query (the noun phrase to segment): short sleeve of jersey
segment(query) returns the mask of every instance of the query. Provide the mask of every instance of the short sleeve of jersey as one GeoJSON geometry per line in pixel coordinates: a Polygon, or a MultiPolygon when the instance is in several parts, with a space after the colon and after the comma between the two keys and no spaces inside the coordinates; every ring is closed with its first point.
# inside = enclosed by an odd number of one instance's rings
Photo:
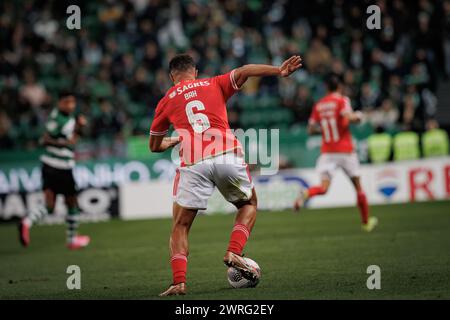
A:
{"type": "Polygon", "coordinates": [[[167,118],[166,113],[164,109],[164,104],[160,101],[155,111],[155,115],[151,125],[150,131],[150,135],[161,136],[167,135],[170,125],[169,119],[167,118]]]}
{"type": "Polygon", "coordinates": [[[227,100],[240,89],[237,85],[235,81],[234,74],[235,70],[232,70],[232,71],[225,74],[214,77],[213,80],[221,89],[222,92],[226,102],[226,100],[227,100]]]}
{"type": "Polygon", "coordinates": [[[316,104],[313,108],[313,110],[309,120],[310,125],[311,124],[315,124],[319,122],[320,122],[319,115],[317,110],[317,106],[316,104]]]}
{"type": "Polygon", "coordinates": [[[342,115],[353,111],[351,105],[350,99],[348,97],[344,97],[341,104],[340,108],[340,114],[342,115]]]}

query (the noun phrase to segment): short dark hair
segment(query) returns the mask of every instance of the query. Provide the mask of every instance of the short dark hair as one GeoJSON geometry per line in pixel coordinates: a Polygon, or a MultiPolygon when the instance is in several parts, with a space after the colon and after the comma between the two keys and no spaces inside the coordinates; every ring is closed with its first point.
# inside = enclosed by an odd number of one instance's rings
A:
{"type": "Polygon", "coordinates": [[[60,91],[58,95],[58,99],[62,99],[66,98],[70,96],[74,96],[75,98],[75,93],[72,91],[68,89],[63,89],[65,90],[60,91]]]}
{"type": "Polygon", "coordinates": [[[169,72],[176,71],[181,71],[181,72],[189,70],[191,68],[196,68],[196,66],[194,60],[190,55],[186,54],[178,54],[170,60],[169,65],[169,72]]]}
{"type": "Polygon", "coordinates": [[[328,90],[331,91],[336,91],[338,88],[342,81],[340,75],[333,73],[332,73],[328,75],[325,80],[325,84],[328,90]]]}

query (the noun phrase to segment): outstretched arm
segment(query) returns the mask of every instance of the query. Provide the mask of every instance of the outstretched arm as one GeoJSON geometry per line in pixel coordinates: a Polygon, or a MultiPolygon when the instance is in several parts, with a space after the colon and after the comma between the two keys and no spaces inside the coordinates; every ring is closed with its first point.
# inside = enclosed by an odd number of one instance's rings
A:
{"type": "Polygon", "coordinates": [[[354,111],[356,112],[348,112],[344,114],[344,117],[346,117],[350,123],[361,123],[363,119],[363,113],[359,111],[354,111]]]}
{"type": "Polygon", "coordinates": [[[302,67],[302,60],[300,56],[292,56],[292,57],[283,62],[282,66],[277,66],[257,64],[253,64],[245,65],[234,70],[234,79],[238,88],[242,87],[241,86],[245,83],[249,77],[254,77],[275,76],[286,77],[290,75],[302,67]]]}
{"type": "MultiPolygon", "coordinates": [[[[349,122],[350,123],[358,123],[362,122],[363,118],[363,114],[359,111],[351,111],[343,114],[343,115],[349,122]]],[[[307,128],[308,134],[312,135],[321,133],[321,127],[318,123],[314,121],[310,121],[307,128]]]]}

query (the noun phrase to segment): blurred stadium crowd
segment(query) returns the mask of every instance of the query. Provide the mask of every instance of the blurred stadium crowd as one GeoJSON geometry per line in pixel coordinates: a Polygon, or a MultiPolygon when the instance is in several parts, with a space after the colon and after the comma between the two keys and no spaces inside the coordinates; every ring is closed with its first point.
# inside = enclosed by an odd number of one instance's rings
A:
{"type": "Polygon", "coordinates": [[[216,0],[180,1],[149,0],[107,1],[72,1],[81,7],[81,30],[68,30],[65,26],[69,1],[53,1],[25,0],[0,2],[0,149],[35,149],[47,115],[56,102],[57,92],[68,87],[79,96],[79,112],[87,115],[90,121],[85,133],[91,143],[84,144],[97,156],[122,155],[128,136],[146,134],[157,102],[171,85],[166,69],[169,59],[178,52],[187,51],[195,57],[202,77],[214,75],[246,63],[262,63],[277,64],[290,54],[301,54],[304,59],[304,69],[293,78],[253,80],[230,103],[229,119],[232,127],[274,127],[288,130],[305,124],[314,102],[325,93],[321,79],[330,71],[341,74],[354,107],[365,112],[372,126],[378,130],[413,130],[419,132],[436,126],[436,90],[440,81],[450,76],[450,1],[418,0],[375,1],[382,11],[382,30],[369,30],[366,26],[366,7],[374,1],[329,0],[309,1],[216,0]]]}

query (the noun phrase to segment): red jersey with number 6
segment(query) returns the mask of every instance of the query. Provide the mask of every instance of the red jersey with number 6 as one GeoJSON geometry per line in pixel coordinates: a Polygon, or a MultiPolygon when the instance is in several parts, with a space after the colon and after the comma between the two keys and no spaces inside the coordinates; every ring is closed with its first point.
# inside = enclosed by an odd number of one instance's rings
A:
{"type": "Polygon", "coordinates": [[[166,135],[171,124],[182,139],[180,151],[181,166],[191,165],[207,158],[216,156],[242,147],[229,127],[226,106],[227,100],[239,90],[235,82],[234,71],[211,78],[182,81],[169,89],[166,94],[158,103],[150,131],[150,135],[166,135]]]}
{"type": "Polygon", "coordinates": [[[345,113],[352,112],[351,104],[349,98],[337,93],[331,93],[323,98],[314,106],[312,114],[310,118],[309,123],[313,125],[320,125],[322,133],[322,144],[321,153],[352,153],[354,149],[352,138],[349,126],[349,122],[345,116],[345,113]]]}

